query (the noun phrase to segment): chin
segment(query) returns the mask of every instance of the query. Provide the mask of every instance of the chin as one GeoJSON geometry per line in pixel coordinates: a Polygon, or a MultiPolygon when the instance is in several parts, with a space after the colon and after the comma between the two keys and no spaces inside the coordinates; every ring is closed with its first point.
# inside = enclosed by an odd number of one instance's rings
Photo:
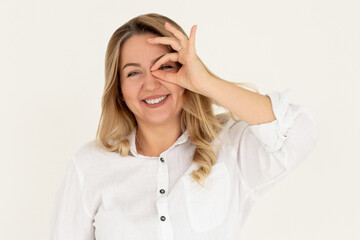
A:
{"type": "Polygon", "coordinates": [[[180,116],[182,115],[173,113],[171,114],[166,113],[162,114],[158,114],[155,116],[151,116],[153,117],[148,116],[142,121],[153,124],[165,124],[170,122],[171,121],[175,121],[177,115],[180,119],[180,116]]]}

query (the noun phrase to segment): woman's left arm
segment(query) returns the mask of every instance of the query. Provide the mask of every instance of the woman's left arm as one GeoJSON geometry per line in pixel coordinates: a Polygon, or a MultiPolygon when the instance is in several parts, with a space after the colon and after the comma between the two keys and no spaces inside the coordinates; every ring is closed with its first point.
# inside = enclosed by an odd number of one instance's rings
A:
{"type": "Polygon", "coordinates": [[[160,44],[169,45],[178,52],[167,53],[152,66],[152,74],[162,80],[177,84],[177,85],[211,98],[229,110],[238,117],[249,125],[253,125],[270,122],[275,119],[270,98],[264,95],[244,89],[229,82],[211,75],[205,68],[197,56],[195,48],[195,35],[197,27],[195,24],[191,30],[189,39],[180,31],[166,22],[165,28],[175,36],[173,38],[165,37],[158,37],[147,40],[152,44],[160,44]],[[163,71],[158,69],[160,66],[168,61],[181,63],[182,67],[176,73],[163,71]]]}
{"type": "Polygon", "coordinates": [[[204,82],[203,86],[199,88],[201,94],[211,98],[226,108],[238,117],[249,125],[256,125],[271,122],[275,120],[275,116],[272,107],[271,101],[269,97],[246,89],[235,85],[227,81],[210,75],[204,82]]]}

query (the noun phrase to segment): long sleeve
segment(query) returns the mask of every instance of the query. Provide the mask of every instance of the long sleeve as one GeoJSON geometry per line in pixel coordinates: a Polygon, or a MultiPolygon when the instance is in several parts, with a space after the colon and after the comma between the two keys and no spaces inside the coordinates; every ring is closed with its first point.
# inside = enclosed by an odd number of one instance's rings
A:
{"type": "Polygon", "coordinates": [[[292,90],[288,90],[282,93],[274,92],[267,94],[271,100],[274,113],[276,120],[268,123],[246,126],[241,135],[239,141],[238,156],[237,160],[242,180],[244,182],[255,198],[257,198],[270,188],[273,184],[286,175],[311,153],[317,141],[318,137],[317,125],[315,120],[312,115],[306,107],[289,103],[291,102],[292,90]]]}
{"type": "Polygon", "coordinates": [[[93,219],[90,215],[88,210],[87,210],[83,200],[84,176],[78,168],[75,161],[75,157],[74,156],[68,164],[67,171],[60,187],[57,192],[56,196],[55,207],[53,211],[51,220],[50,239],[53,240],[95,240],[94,234],[93,219]]]}

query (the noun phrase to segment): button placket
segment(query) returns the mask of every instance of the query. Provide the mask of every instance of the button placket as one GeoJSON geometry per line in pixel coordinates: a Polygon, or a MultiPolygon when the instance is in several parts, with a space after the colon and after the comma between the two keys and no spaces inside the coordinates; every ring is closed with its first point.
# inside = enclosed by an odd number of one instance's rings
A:
{"type": "Polygon", "coordinates": [[[157,180],[157,197],[156,204],[158,212],[160,228],[161,229],[162,239],[173,239],[173,234],[172,227],[170,222],[167,196],[169,184],[169,182],[168,165],[167,165],[165,157],[161,156],[160,156],[159,160],[157,180]]]}

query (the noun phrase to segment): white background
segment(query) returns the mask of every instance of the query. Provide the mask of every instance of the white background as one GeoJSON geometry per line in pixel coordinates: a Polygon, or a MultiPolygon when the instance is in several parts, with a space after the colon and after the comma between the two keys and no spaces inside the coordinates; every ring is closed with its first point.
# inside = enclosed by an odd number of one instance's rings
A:
{"type": "Polygon", "coordinates": [[[198,24],[196,43],[198,55],[215,74],[229,81],[250,82],[256,85],[262,94],[274,91],[294,90],[293,103],[307,106],[318,122],[320,134],[319,142],[310,156],[286,178],[277,184],[258,201],[244,226],[242,237],[249,240],[275,239],[280,240],[329,239],[360,239],[360,157],[359,98],[360,82],[360,36],[359,1],[340,0],[268,1],[173,1],[44,1],[26,1],[2,0],[0,4],[0,107],[1,111],[0,224],[1,239],[48,239],[49,221],[54,202],[55,193],[60,184],[71,156],[86,142],[94,138],[99,120],[101,98],[104,85],[104,59],[107,42],[114,31],[128,20],[140,14],[154,12],[168,16],[180,24],[189,35],[192,24],[198,24]]]}

